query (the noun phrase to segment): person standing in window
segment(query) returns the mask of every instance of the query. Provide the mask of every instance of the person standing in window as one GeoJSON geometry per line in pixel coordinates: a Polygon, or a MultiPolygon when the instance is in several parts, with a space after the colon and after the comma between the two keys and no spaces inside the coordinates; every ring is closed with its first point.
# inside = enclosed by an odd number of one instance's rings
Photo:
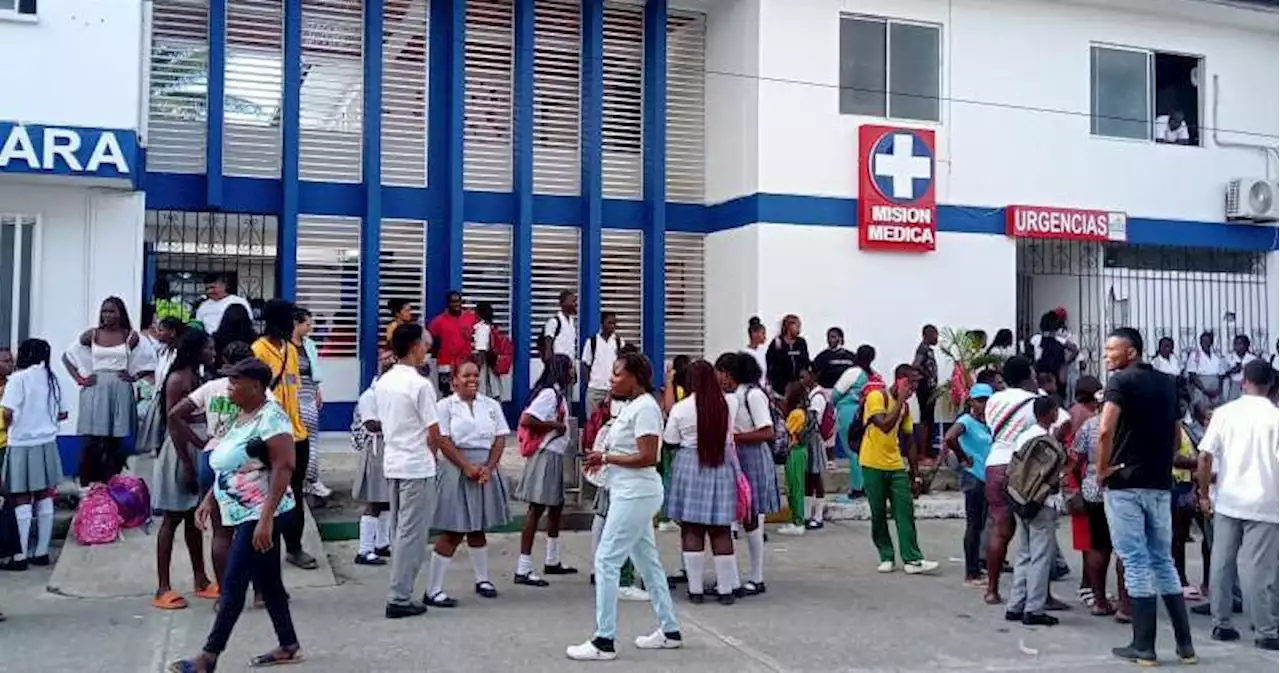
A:
{"type": "Polygon", "coordinates": [[[1174,109],[1166,114],[1157,115],[1154,121],[1154,140],[1159,143],[1191,145],[1191,138],[1185,118],[1185,113],[1179,109],[1174,109]]]}
{"type": "Polygon", "coordinates": [[[609,399],[613,366],[619,351],[625,343],[617,333],[617,315],[611,311],[603,311],[600,318],[601,328],[599,334],[589,338],[583,346],[581,359],[583,374],[587,380],[586,407],[588,417],[600,404],[609,399]]]}
{"type": "Polygon", "coordinates": [[[764,373],[768,370],[767,353],[769,348],[766,328],[758,317],[753,316],[748,322],[748,346],[742,351],[750,355],[756,362],[761,374],[758,384],[762,389],[768,391],[769,383],[764,373]]]}
{"type": "Polygon", "coordinates": [[[475,306],[476,323],[473,332],[473,352],[480,371],[479,394],[499,400],[502,395],[502,386],[501,377],[493,371],[499,357],[495,350],[494,333],[498,328],[495,322],[494,306],[488,301],[480,301],[475,306]]]}
{"type": "Polygon", "coordinates": [[[811,365],[808,344],[801,335],[802,324],[798,316],[789,313],[782,320],[779,330],[779,335],[770,342],[766,355],[768,380],[774,394],[782,394],[790,383],[798,380],[800,370],[811,365]]]}
{"type": "Polygon", "coordinates": [[[454,363],[467,359],[471,356],[474,337],[474,328],[477,321],[476,313],[464,309],[462,294],[456,290],[448,292],[446,309],[431,320],[427,330],[432,334],[437,350],[438,389],[443,397],[451,394],[452,368],[454,363]]]}
{"type": "Polygon", "coordinates": [[[228,293],[226,276],[221,273],[213,273],[206,275],[204,280],[206,287],[206,297],[199,305],[196,310],[196,319],[207,333],[217,333],[225,312],[230,305],[242,305],[248,313],[252,316],[252,308],[246,298],[228,293]]]}
{"type": "Polygon", "coordinates": [[[1239,398],[1243,393],[1243,385],[1244,377],[1243,370],[1246,365],[1258,357],[1250,352],[1251,342],[1248,336],[1244,334],[1239,334],[1234,337],[1232,352],[1225,357],[1225,365],[1227,369],[1223,380],[1226,385],[1225,401],[1229,402],[1239,398]]]}
{"type": "Polygon", "coordinates": [[[842,329],[838,327],[832,327],[827,330],[827,348],[817,355],[814,359],[812,368],[818,385],[824,389],[831,390],[844,372],[856,364],[856,359],[853,353],[844,348],[844,334],[842,329]]]}
{"type": "MultiPolygon", "coordinates": [[[[282,299],[272,299],[264,305],[262,313],[265,331],[264,335],[252,344],[252,349],[256,358],[267,364],[273,374],[268,387],[291,421],[295,458],[295,468],[291,474],[293,495],[300,498],[310,457],[310,436],[302,416],[300,392],[302,352],[292,342],[295,324],[293,304],[282,299]]],[[[291,516],[282,520],[287,562],[306,571],[318,568],[318,562],[302,548],[302,541],[305,524],[305,506],[298,506],[291,516]]]]}
{"type": "Polygon", "coordinates": [[[1227,371],[1227,365],[1214,346],[1215,335],[1210,331],[1204,331],[1199,338],[1199,346],[1186,359],[1186,372],[1193,402],[1202,401],[1215,405],[1222,401],[1223,376],[1227,371]]]}

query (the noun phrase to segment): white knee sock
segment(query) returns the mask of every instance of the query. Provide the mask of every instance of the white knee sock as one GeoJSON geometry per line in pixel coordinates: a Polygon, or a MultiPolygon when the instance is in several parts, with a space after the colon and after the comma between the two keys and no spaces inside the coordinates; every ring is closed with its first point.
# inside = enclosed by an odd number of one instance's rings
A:
{"type": "Polygon", "coordinates": [[[804,499],[805,505],[805,512],[804,519],[809,520],[814,518],[814,498],[806,495],[804,499]]]}
{"type": "Polygon", "coordinates": [[[737,573],[737,563],[734,555],[730,554],[721,556],[714,556],[713,560],[716,572],[717,586],[717,592],[721,595],[726,595],[732,593],[735,588],[737,573]]]}
{"type": "Polygon", "coordinates": [[[433,551],[432,554],[429,567],[429,580],[427,594],[428,598],[433,598],[443,593],[443,585],[446,572],[449,565],[452,559],[441,555],[433,551]]]}
{"type": "Polygon", "coordinates": [[[705,556],[703,551],[696,552],[683,552],[682,557],[687,576],[689,593],[695,595],[704,593],[704,582],[705,556]]]}
{"type": "Polygon", "coordinates": [[[391,520],[389,511],[383,511],[377,517],[377,523],[375,543],[377,548],[385,548],[390,546],[390,536],[391,520]]]}
{"type": "Polygon", "coordinates": [[[15,506],[15,515],[18,529],[20,548],[20,554],[14,556],[14,560],[25,560],[27,557],[29,534],[32,521],[32,506],[29,504],[15,506]]]}
{"type": "Polygon", "coordinates": [[[358,553],[362,556],[373,553],[375,548],[379,522],[378,518],[367,515],[361,515],[359,522],[359,544],[358,553]]]}
{"type": "Polygon", "coordinates": [[[824,521],[825,498],[814,496],[814,506],[812,518],[816,521],[820,523],[824,521]]]}
{"type": "Polygon", "coordinates": [[[746,533],[748,546],[749,566],[748,580],[757,584],[763,582],[764,552],[764,541],[763,516],[760,516],[756,528],[746,533]]]}
{"type": "Polygon", "coordinates": [[[560,541],[559,537],[548,537],[547,541],[545,562],[549,567],[561,564],[560,545],[560,541]]]}
{"type": "Polygon", "coordinates": [[[591,532],[591,552],[593,565],[605,522],[604,517],[597,515],[593,517],[591,532]]]}
{"type": "Polygon", "coordinates": [[[519,554],[516,572],[517,575],[528,575],[532,573],[533,568],[531,555],[523,554],[519,554]]]}
{"type": "Polygon", "coordinates": [[[468,550],[469,556],[476,582],[478,583],[490,581],[489,573],[488,554],[487,546],[483,547],[470,547],[468,550]]]}
{"type": "Polygon", "coordinates": [[[45,498],[38,501],[36,505],[36,516],[38,525],[37,542],[34,556],[44,556],[48,554],[52,533],[54,509],[52,498],[45,498]]]}

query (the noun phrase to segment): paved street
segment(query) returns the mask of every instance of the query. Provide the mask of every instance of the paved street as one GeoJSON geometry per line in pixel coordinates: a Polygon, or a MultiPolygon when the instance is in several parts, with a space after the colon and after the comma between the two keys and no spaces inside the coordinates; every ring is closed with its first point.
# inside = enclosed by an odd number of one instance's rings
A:
{"type": "MultiPolygon", "coordinates": [[[[958,556],[962,521],[921,521],[921,536],[927,555],[944,562],[939,576],[876,575],[867,522],[831,523],[823,533],[795,539],[771,535],[767,573],[768,594],[727,608],[711,603],[695,607],[676,596],[686,647],[678,652],[638,652],[629,640],[654,628],[648,604],[622,603],[619,661],[605,665],[610,671],[781,672],[866,671],[1132,671],[1136,668],[1111,659],[1108,649],[1127,638],[1128,629],[1075,608],[1054,628],[1028,628],[1003,622],[1001,609],[983,606],[979,590],[962,587],[958,556]]],[[[439,673],[511,670],[539,673],[591,666],[565,661],[564,647],[587,638],[593,626],[592,594],[585,575],[559,580],[549,589],[514,588],[508,583],[518,539],[505,535],[493,540],[491,564],[502,597],[490,602],[471,595],[471,569],[462,550],[450,570],[446,586],[464,602],[454,611],[434,610],[424,618],[389,622],[382,618],[386,569],[352,566],[353,543],[326,544],[339,584],[334,588],[294,588],[294,616],[309,660],[297,670],[319,673],[427,670],[439,673]]],[[[78,670],[124,673],[161,671],[164,662],[197,651],[212,621],[208,603],[198,601],[185,611],[163,613],[136,597],[77,599],[47,593],[48,569],[0,576],[0,607],[10,618],[0,626],[0,672],[78,670]]],[[[1225,645],[1208,641],[1208,618],[1193,617],[1203,671],[1275,671],[1277,658],[1243,644],[1225,645]]],[[[219,670],[242,671],[249,656],[271,648],[273,640],[265,613],[250,610],[242,620],[219,670]]],[[[585,533],[566,536],[566,561],[586,570],[590,543],[585,533]]],[[[676,567],[677,535],[659,535],[668,567],[676,567]]],[[[1172,635],[1163,624],[1159,647],[1166,664],[1172,664],[1172,635]]],[[[1057,595],[1074,600],[1078,569],[1056,588],[1057,595]]]]}

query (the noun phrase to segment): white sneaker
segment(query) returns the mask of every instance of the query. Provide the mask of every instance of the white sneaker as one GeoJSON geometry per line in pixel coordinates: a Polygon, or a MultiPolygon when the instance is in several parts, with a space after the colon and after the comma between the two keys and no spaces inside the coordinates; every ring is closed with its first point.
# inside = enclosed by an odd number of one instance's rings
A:
{"type": "Polygon", "coordinates": [[[894,571],[895,567],[894,562],[890,561],[885,561],[879,563],[877,567],[877,573],[890,573],[894,571]]]}
{"type": "Polygon", "coordinates": [[[332,490],[319,480],[317,479],[311,486],[311,493],[316,496],[322,498],[329,498],[332,494],[332,490]]]}
{"type": "Polygon", "coordinates": [[[802,536],[806,533],[804,527],[791,523],[780,526],[777,530],[778,534],[790,536],[802,536]]]}
{"type": "Polygon", "coordinates": [[[679,526],[674,521],[663,521],[658,524],[657,529],[658,532],[676,532],[680,530],[679,526]]]}
{"type": "Polygon", "coordinates": [[[934,561],[924,560],[914,562],[904,563],[904,571],[908,574],[927,574],[932,572],[939,567],[939,563],[934,561]]]}
{"type": "Polygon", "coordinates": [[[569,659],[577,661],[610,661],[616,659],[617,655],[616,652],[607,652],[600,650],[589,640],[579,645],[571,646],[566,649],[566,655],[569,659]]]}
{"type": "Polygon", "coordinates": [[[650,601],[649,593],[645,590],[634,586],[629,586],[625,587],[620,587],[618,591],[618,598],[623,601],[644,602],[650,601]]]}
{"type": "Polygon", "coordinates": [[[647,636],[640,636],[636,638],[635,644],[638,649],[652,650],[659,649],[678,649],[682,647],[684,641],[668,638],[660,629],[647,636]]]}

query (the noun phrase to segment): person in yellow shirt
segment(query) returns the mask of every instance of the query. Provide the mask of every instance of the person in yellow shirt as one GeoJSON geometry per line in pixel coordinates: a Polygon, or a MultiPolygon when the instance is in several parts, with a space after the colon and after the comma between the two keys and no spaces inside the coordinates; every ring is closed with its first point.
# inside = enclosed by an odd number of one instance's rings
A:
{"type": "MultiPolygon", "coordinates": [[[[268,365],[272,373],[270,389],[290,420],[296,449],[296,464],[292,475],[291,488],[295,498],[301,498],[306,469],[310,456],[309,437],[302,418],[299,391],[301,380],[298,348],[291,343],[294,326],[294,305],[286,300],[272,299],[263,306],[264,335],[251,345],[254,356],[268,365]]],[[[282,527],[287,561],[301,569],[312,570],[318,567],[317,560],[302,549],[302,539],[305,523],[305,507],[296,507],[293,514],[283,517],[287,522],[282,527]]]]}
{"type": "Polygon", "coordinates": [[[912,489],[912,477],[903,458],[899,440],[902,435],[911,436],[913,425],[907,403],[915,393],[919,372],[910,365],[902,364],[895,369],[895,382],[892,389],[876,389],[867,394],[862,416],[865,427],[859,457],[865,480],[865,491],[871,512],[872,538],[879,554],[878,572],[887,573],[895,569],[895,549],[889,532],[886,502],[892,508],[904,570],[909,574],[923,574],[935,570],[939,563],[924,559],[917,542],[912,489]]]}

